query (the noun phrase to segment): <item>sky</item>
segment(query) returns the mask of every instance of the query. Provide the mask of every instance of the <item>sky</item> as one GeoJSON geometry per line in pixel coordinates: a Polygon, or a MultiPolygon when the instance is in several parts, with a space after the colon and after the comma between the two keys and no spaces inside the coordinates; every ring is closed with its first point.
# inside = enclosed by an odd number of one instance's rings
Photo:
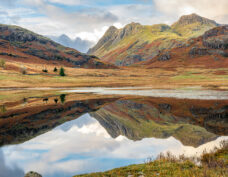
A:
{"type": "Polygon", "coordinates": [[[202,16],[215,20],[219,23],[226,24],[228,23],[228,0],[148,0],[0,0],[0,23],[5,24],[11,24],[18,25],[33,31],[42,35],[51,36],[59,36],[63,34],[67,35],[72,39],[79,37],[83,40],[87,40],[96,43],[108,28],[109,26],[113,25],[120,28],[129,23],[136,22],[149,25],[161,23],[171,24],[177,20],[182,15],[193,13],[196,13],[202,16]]]}

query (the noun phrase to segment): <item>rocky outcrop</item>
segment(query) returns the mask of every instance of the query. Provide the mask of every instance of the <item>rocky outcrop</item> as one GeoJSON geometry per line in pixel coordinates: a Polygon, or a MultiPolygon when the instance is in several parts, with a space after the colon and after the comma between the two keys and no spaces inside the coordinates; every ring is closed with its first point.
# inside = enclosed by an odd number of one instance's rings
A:
{"type": "Polygon", "coordinates": [[[87,53],[88,54],[92,54],[101,47],[105,44],[106,44],[106,46],[111,44],[115,39],[117,35],[118,31],[118,29],[116,27],[112,26],[105,32],[105,34],[103,36],[94,47],[89,49],[87,53]]]}
{"type": "Polygon", "coordinates": [[[32,172],[28,172],[24,177],[42,177],[39,173],[31,171],[32,172]]]}
{"type": "Polygon", "coordinates": [[[56,47],[60,44],[58,44],[47,38],[40,35],[34,33],[30,31],[20,27],[15,26],[1,25],[0,26],[0,39],[2,39],[10,41],[13,43],[14,42],[23,42],[21,43],[31,42],[35,41],[40,43],[43,44],[52,43],[50,44],[56,47]]]}
{"type": "Polygon", "coordinates": [[[195,47],[191,48],[191,50],[189,51],[189,55],[193,56],[198,55],[203,56],[204,55],[208,55],[209,54],[207,48],[202,48],[195,47]]]}
{"type": "Polygon", "coordinates": [[[177,22],[172,25],[172,26],[181,25],[182,25],[182,26],[191,24],[196,23],[200,23],[201,25],[205,24],[210,25],[217,25],[215,26],[219,25],[214,21],[200,16],[194,13],[193,14],[187,15],[183,15],[177,22]]]}
{"type": "Polygon", "coordinates": [[[164,54],[160,54],[158,57],[158,61],[165,61],[170,60],[171,56],[170,57],[170,52],[165,52],[164,54]]]}

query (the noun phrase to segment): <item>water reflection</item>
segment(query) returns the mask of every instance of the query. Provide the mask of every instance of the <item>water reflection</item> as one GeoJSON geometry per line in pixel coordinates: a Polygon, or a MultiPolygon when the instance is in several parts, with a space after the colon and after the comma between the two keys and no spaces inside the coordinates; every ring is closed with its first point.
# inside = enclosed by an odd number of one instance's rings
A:
{"type": "Polygon", "coordinates": [[[98,122],[87,114],[78,119],[64,124],[45,134],[35,138],[23,144],[6,147],[3,148],[3,152],[7,158],[7,163],[17,162],[24,171],[34,170],[48,177],[55,176],[71,176],[75,174],[96,171],[101,171],[120,166],[135,163],[142,163],[147,157],[156,156],[161,152],[170,151],[175,154],[180,154],[185,153],[186,155],[190,155],[202,152],[206,148],[208,150],[214,147],[220,140],[224,139],[223,137],[211,142],[195,148],[182,145],[179,141],[172,137],[166,139],[146,138],[136,142],[123,136],[118,136],[114,140],[98,122]]]}
{"type": "Polygon", "coordinates": [[[0,112],[0,141],[3,163],[0,163],[0,170],[4,168],[5,173],[12,171],[18,171],[18,177],[23,176],[22,170],[25,172],[33,170],[39,172],[45,177],[58,177],[71,176],[76,174],[107,170],[113,168],[136,163],[142,163],[149,157],[155,157],[161,152],[170,151],[175,154],[198,155],[205,149],[209,150],[218,145],[221,140],[227,139],[228,129],[228,100],[224,99],[218,100],[180,99],[175,98],[131,96],[121,95],[111,95],[79,94],[68,94],[52,95],[41,97],[28,97],[10,102],[3,102],[4,110],[0,112]]]}

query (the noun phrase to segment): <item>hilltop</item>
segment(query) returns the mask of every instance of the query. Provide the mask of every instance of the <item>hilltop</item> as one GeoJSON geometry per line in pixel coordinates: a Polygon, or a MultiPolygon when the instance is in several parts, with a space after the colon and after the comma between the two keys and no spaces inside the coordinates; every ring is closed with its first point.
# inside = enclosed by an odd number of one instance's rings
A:
{"type": "Polygon", "coordinates": [[[219,26],[215,21],[202,17],[196,14],[182,16],[177,22],[170,26],[165,24],[150,25],[142,25],[138,23],[131,23],[127,25],[123,28],[119,29],[113,26],[110,27],[96,45],[88,51],[88,54],[92,54],[98,56],[104,61],[120,66],[127,66],[142,61],[150,60],[161,52],[165,49],[169,49],[180,46],[184,46],[187,40],[194,37],[198,37],[208,30],[213,28],[219,26]]]}

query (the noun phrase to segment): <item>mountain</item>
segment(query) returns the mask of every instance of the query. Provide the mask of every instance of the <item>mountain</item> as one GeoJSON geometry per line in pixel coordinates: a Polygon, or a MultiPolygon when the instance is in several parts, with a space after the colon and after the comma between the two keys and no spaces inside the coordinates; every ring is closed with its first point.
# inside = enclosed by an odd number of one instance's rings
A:
{"type": "Polygon", "coordinates": [[[123,66],[131,65],[138,62],[147,60],[151,59],[157,55],[161,51],[172,48],[185,45],[185,43],[188,39],[202,35],[206,31],[219,25],[216,22],[203,17],[201,17],[196,14],[182,16],[177,22],[170,26],[163,24],[159,24],[150,26],[148,25],[142,25],[138,23],[131,23],[127,25],[121,29],[117,29],[116,27],[112,26],[108,29],[104,35],[98,42],[95,46],[88,51],[88,54],[92,54],[98,56],[104,61],[112,63],[116,65],[123,66]]]}
{"type": "Polygon", "coordinates": [[[9,60],[24,62],[35,63],[51,64],[56,65],[62,65],[71,67],[94,68],[117,68],[111,64],[108,64],[102,61],[98,58],[94,56],[90,56],[85,54],[83,54],[78,51],[74,49],[63,46],[53,41],[46,37],[42,36],[23,28],[17,26],[5,25],[0,25],[0,57],[9,60]]]}
{"type": "Polygon", "coordinates": [[[74,39],[69,38],[67,35],[64,34],[60,36],[49,36],[49,38],[50,38],[54,41],[63,45],[67,47],[73,48],[80,51],[80,52],[85,53],[89,50],[88,49],[94,45],[94,43],[88,40],[82,40],[82,39],[78,37],[74,39]]]}
{"type": "Polygon", "coordinates": [[[182,144],[195,147],[215,139],[220,135],[226,135],[228,132],[226,129],[228,123],[226,119],[228,113],[227,100],[223,101],[203,100],[179,100],[172,98],[151,98],[138,98],[117,100],[113,103],[106,105],[97,111],[95,112],[91,112],[90,115],[99,121],[99,122],[113,138],[123,135],[132,140],[140,140],[144,138],[154,137],[157,138],[167,138],[172,136],[182,142],[182,144]]]}
{"type": "Polygon", "coordinates": [[[215,68],[227,68],[228,66],[228,25],[216,27],[207,31],[202,35],[196,38],[188,40],[185,46],[175,48],[166,50],[160,53],[154,58],[150,60],[138,63],[137,65],[141,66],[145,66],[147,68],[152,68],[161,67],[159,68],[181,67],[185,68],[188,67],[192,67],[215,68]]]}

